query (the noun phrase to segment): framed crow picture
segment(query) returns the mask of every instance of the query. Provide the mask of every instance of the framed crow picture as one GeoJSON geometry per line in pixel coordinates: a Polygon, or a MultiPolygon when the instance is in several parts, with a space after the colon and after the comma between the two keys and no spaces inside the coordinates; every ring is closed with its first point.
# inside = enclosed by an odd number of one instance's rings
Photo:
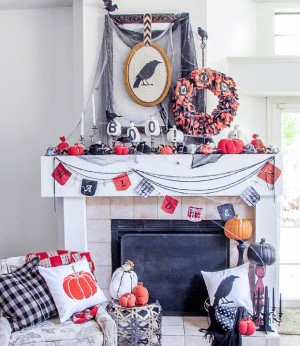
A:
{"type": "Polygon", "coordinates": [[[125,62],[124,69],[124,80],[127,91],[134,101],[141,105],[148,107],[154,106],[163,101],[163,100],[167,95],[171,84],[172,74],[172,69],[170,61],[165,51],[157,44],[153,42],[149,45],[144,45],[143,41],[132,48],[125,62]]]}

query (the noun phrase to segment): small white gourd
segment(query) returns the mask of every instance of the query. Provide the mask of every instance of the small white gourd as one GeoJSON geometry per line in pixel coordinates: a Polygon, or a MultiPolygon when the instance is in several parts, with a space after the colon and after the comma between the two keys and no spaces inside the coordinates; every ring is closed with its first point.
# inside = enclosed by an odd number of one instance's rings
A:
{"type": "Polygon", "coordinates": [[[184,140],[184,136],[183,132],[177,129],[175,125],[168,131],[167,136],[167,138],[169,142],[176,143],[182,143],[184,140]]]}
{"type": "Polygon", "coordinates": [[[145,132],[146,136],[150,137],[153,136],[159,136],[160,134],[160,128],[158,120],[157,120],[152,114],[146,122],[145,127],[145,132]]]}
{"type": "Polygon", "coordinates": [[[239,129],[239,125],[235,125],[233,130],[229,131],[228,135],[227,136],[228,139],[232,139],[235,138],[239,139],[245,144],[249,143],[247,137],[243,131],[239,129]]]}
{"type": "Polygon", "coordinates": [[[141,139],[140,134],[137,128],[137,127],[133,126],[135,125],[133,121],[131,121],[130,124],[129,128],[127,130],[127,136],[131,136],[133,140],[131,142],[139,143],[141,139]]]}
{"type": "Polygon", "coordinates": [[[133,261],[127,260],[124,265],[114,271],[109,288],[111,297],[115,299],[119,299],[124,293],[131,293],[133,288],[138,285],[138,279],[136,273],[133,271],[134,265],[133,261]]]}

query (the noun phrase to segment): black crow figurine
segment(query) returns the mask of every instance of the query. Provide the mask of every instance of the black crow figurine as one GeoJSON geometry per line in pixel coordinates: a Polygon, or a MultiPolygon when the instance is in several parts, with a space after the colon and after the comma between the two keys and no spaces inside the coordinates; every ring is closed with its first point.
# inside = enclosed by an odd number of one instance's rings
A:
{"type": "Polygon", "coordinates": [[[198,30],[197,28],[199,36],[203,39],[208,39],[208,37],[207,32],[200,27],[198,27],[198,30]]]}
{"type": "Polygon", "coordinates": [[[136,77],[135,84],[134,82],[133,88],[137,88],[139,87],[141,82],[143,82],[142,85],[152,85],[148,83],[148,79],[150,79],[153,75],[158,64],[162,63],[161,62],[156,60],[152,60],[143,67],[140,71],[136,77]]]}
{"type": "Polygon", "coordinates": [[[117,8],[118,10],[118,6],[116,4],[112,4],[112,0],[103,0],[104,6],[104,7],[108,12],[112,12],[116,10],[117,8]]]}
{"type": "Polygon", "coordinates": [[[123,143],[129,143],[134,140],[133,139],[130,135],[128,136],[122,136],[118,138],[117,137],[117,141],[119,141],[123,143]]]}
{"type": "Polygon", "coordinates": [[[105,111],[106,115],[108,121],[112,121],[117,117],[123,117],[121,116],[120,116],[115,113],[111,112],[107,110],[105,111]]]}
{"type": "Polygon", "coordinates": [[[214,296],[215,298],[213,303],[213,307],[214,306],[218,305],[220,300],[221,300],[223,304],[225,300],[228,304],[229,302],[226,298],[230,293],[232,289],[233,285],[235,279],[239,278],[239,276],[231,275],[221,281],[220,285],[218,287],[214,296]]]}

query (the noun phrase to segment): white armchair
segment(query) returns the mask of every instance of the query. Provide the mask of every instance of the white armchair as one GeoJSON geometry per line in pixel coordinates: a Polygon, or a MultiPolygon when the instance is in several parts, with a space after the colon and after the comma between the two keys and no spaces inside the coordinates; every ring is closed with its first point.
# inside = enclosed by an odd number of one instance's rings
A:
{"type": "MultiPolygon", "coordinates": [[[[18,331],[13,332],[8,320],[0,314],[0,346],[19,346],[24,345],[29,346],[69,346],[73,345],[88,346],[94,345],[113,346],[117,346],[117,329],[114,321],[105,309],[105,306],[100,305],[94,320],[90,320],[81,324],[76,324],[71,320],[62,323],[57,319],[50,319],[18,331]]],[[[12,266],[17,266],[25,262],[25,257],[21,258],[15,258],[8,260],[0,260],[0,275],[10,270],[12,266]]]]}

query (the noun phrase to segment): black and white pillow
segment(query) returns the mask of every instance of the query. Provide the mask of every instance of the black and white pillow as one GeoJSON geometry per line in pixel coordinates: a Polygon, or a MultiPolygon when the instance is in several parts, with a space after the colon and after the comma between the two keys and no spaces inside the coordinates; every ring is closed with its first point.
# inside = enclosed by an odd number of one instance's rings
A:
{"type": "Polygon", "coordinates": [[[13,331],[17,331],[50,318],[57,316],[57,311],[54,302],[43,277],[39,274],[38,267],[39,259],[36,257],[17,270],[8,274],[0,275],[0,310],[2,310],[3,316],[7,318],[12,327],[13,331]]]}

